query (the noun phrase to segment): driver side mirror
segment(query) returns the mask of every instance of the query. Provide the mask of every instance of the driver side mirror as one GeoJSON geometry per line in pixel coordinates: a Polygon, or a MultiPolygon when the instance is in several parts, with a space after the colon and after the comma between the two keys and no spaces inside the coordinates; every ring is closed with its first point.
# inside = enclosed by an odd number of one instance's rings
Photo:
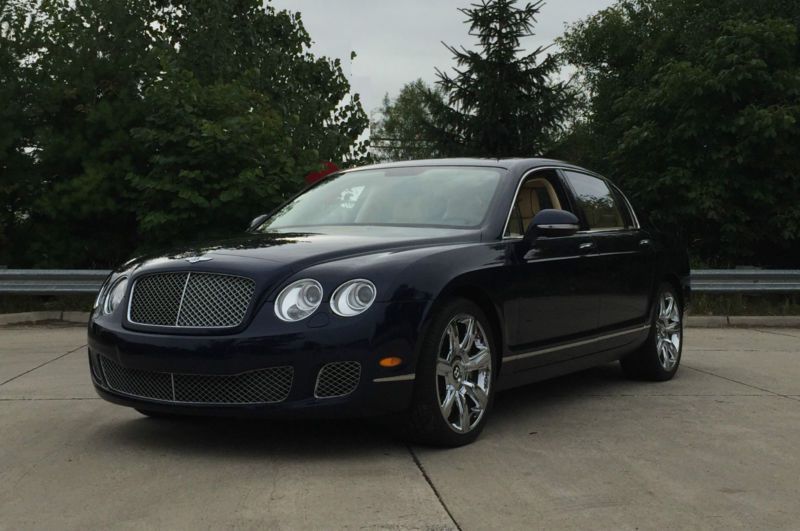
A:
{"type": "Polygon", "coordinates": [[[552,209],[545,209],[538,212],[533,219],[526,231],[524,238],[526,242],[531,243],[538,237],[542,236],[547,237],[561,237],[570,236],[576,233],[579,229],[579,220],[573,213],[562,210],[552,209]]]}
{"type": "Polygon", "coordinates": [[[253,219],[250,224],[247,230],[248,232],[252,232],[254,230],[264,222],[269,216],[268,214],[262,214],[253,219]]]}

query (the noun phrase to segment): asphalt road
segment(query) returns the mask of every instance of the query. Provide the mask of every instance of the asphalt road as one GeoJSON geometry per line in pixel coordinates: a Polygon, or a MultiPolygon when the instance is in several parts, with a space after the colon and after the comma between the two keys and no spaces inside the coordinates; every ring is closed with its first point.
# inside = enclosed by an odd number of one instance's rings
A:
{"type": "Polygon", "coordinates": [[[378,528],[383,529],[666,529],[685,528],[800,529],[800,330],[688,329],[683,366],[675,380],[659,385],[624,381],[616,364],[499,395],[492,419],[480,440],[467,448],[444,450],[406,446],[372,423],[361,421],[291,422],[157,421],[97,399],[86,368],[84,328],[0,328],[0,529],[216,529],[227,528],[334,529],[378,528]]]}

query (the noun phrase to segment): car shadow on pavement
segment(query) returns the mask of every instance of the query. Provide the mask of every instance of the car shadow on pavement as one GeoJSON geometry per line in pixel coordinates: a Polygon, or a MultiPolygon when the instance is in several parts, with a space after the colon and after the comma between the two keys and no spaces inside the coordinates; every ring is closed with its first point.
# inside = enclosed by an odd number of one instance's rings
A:
{"type": "MultiPolygon", "coordinates": [[[[170,419],[150,418],[143,416],[104,424],[97,435],[110,447],[117,448],[127,446],[137,450],[154,449],[179,452],[183,455],[223,455],[227,457],[247,459],[266,456],[280,456],[293,459],[361,458],[370,454],[380,455],[392,450],[404,449],[406,443],[389,426],[390,421],[375,419],[326,419],[322,420],[302,419],[234,419],[191,417],[170,419]]],[[[610,364],[561,377],[498,393],[487,432],[491,432],[493,426],[514,424],[522,419],[545,415],[566,404],[591,400],[594,396],[625,393],[639,385],[624,379],[617,364],[610,364]]]]}
{"type": "Polygon", "coordinates": [[[505,407],[508,403],[515,404],[520,403],[532,406],[542,405],[550,401],[557,402],[564,399],[586,399],[586,396],[614,394],[622,393],[640,384],[626,379],[617,363],[610,363],[570,374],[500,392],[496,395],[495,406],[505,407]]]}
{"type": "Polygon", "coordinates": [[[331,454],[341,458],[354,458],[371,453],[380,453],[397,446],[402,447],[401,442],[394,440],[388,432],[369,419],[352,419],[320,420],[300,419],[296,420],[213,418],[191,417],[168,419],[140,417],[127,420],[111,422],[103,426],[97,436],[112,448],[129,447],[136,450],[160,450],[188,455],[204,456],[217,455],[232,458],[248,459],[267,456],[279,456],[309,460],[330,458],[331,454]]]}

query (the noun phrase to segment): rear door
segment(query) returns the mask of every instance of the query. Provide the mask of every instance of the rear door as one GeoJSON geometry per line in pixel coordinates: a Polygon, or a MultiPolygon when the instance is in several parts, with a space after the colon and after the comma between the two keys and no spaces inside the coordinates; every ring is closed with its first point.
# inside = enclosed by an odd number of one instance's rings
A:
{"type": "Polygon", "coordinates": [[[599,279],[596,304],[598,328],[602,330],[622,328],[641,323],[647,319],[650,298],[653,282],[653,254],[649,235],[639,227],[638,223],[624,196],[606,180],[595,176],[570,170],[563,170],[564,175],[574,194],[587,229],[586,233],[591,235],[597,251],[592,256],[592,276],[599,279]]]}

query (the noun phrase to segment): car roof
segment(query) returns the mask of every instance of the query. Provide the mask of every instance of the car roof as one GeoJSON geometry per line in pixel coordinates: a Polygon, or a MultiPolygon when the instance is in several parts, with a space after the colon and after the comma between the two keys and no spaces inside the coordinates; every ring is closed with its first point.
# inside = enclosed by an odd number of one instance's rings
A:
{"type": "Polygon", "coordinates": [[[518,175],[522,171],[538,167],[554,166],[588,171],[580,167],[560,160],[541,158],[511,158],[501,159],[479,158],[443,158],[441,159],[426,159],[374,164],[352,168],[346,171],[369,169],[383,169],[425,166],[462,166],[502,168],[508,170],[511,175],[518,175]]]}

